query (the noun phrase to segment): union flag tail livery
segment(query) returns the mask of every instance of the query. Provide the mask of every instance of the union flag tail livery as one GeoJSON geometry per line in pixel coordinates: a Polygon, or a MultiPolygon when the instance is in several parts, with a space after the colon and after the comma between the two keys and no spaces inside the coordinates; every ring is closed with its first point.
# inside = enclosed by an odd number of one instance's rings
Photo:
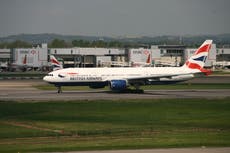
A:
{"type": "MultiPolygon", "coordinates": [[[[197,50],[194,55],[190,57],[186,63],[181,67],[135,67],[103,68],[66,68],[51,72],[46,76],[42,79],[45,81],[56,86],[58,89],[58,93],[62,92],[61,87],[64,86],[88,86],[91,88],[103,88],[108,85],[112,91],[117,91],[121,92],[123,91],[127,91],[128,87],[132,86],[138,91],[144,91],[138,88],[143,85],[168,84],[176,83],[179,82],[186,81],[195,77],[197,73],[204,73],[208,75],[209,71],[203,68],[212,44],[212,40],[206,40],[197,50]]],[[[54,56],[51,56],[51,63],[54,65],[61,66],[60,62],[58,62],[54,56]]],[[[150,55],[147,61],[148,64],[150,55]]]]}
{"type": "Polygon", "coordinates": [[[57,60],[53,55],[50,55],[50,60],[51,64],[53,67],[53,71],[59,70],[63,68],[62,63],[57,60]]]}
{"type": "Polygon", "coordinates": [[[188,67],[190,69],[195,69],[200,71],[201,72],[206,73],[204,74],[208,75],[212,72],[209,70],[207,70],[203,68],[205,64],[206,60],[208,56],[208,54],[211,48],[212,42],[212,40],[206,40],[196,51],[189,59],[185,64],[184,67],[188,67]]]}

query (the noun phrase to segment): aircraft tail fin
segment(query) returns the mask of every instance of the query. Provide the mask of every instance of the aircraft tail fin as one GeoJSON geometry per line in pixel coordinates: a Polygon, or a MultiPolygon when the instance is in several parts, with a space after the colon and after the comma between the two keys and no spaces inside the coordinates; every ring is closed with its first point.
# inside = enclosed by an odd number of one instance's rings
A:
{"type": "Polygon", "coordinates": [[[207,58],[210,50],[211,49],[212,41],[213,40],[206,40],[196,51],[186,62],[183,67],[186,67],[190,69],[196,69],[205,74],[208,75],[212,72],[211,71],[203,68],[205,64],[207,58]]]}
{"type": "Polygon", "coordinates": [[[146,64],[150,65],[151,63],[151,54],[149,52],[146,62],[146,64]]]}
{"type": "Polygon", "coordinates": [[[26,54],[23,60],[23,64],[26,65],[27,63],[27,56],[26,54]]]}
{"type": "Polygon", "coordinates": [[[50,60],[52,67],[53,65],[53,69],[54,71],[57,70],[64,68],[63,67],[62,63],[57,60],[53,55],[50,55],[50,60]]]}

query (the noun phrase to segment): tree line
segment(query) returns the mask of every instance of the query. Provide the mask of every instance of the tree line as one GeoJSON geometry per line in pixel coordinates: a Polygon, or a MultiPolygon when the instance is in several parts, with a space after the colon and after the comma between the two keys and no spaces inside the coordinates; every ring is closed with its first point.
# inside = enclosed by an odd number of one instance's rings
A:
{"type": "MultiPolygon", "coordinates": [[[[52,42],[48,43],[48,47],[51,48],[64,48],[81,47],[85,47],[108,48],[124,48],[131,47],[135,48],[139,46],[141,46],[137,43],[122,42],[116,41],[108,41],[108,42],[101,40],[90,41],[84,40],[74,40],[70,42],[68,42],[64,40],[58,39],[54,39],[52,42]]],[[[26,41],[17,40],[13,42],[1,42],[0,44],[0,48],[9,48],[7,49],[14,48],[30,48],[34,45],[32,43],[24,42],[26,41]]]]}
{"type": "MultiPolygon", "coordinates": [[[[152,45],[160,45],[164,44],[171,45],[177,45],[181,43],[177,42],[164,40],[160,40],[157,42],[148,43],[140,42],[129,42],[113,41],[109,41],[97,40],[93,41],[83,40],[79,40],[67,41],[60,39],[55,39],[49,43],[48,44],[48,48],[65,48],[80,47],[85,48],[83,47],[96,48],[134,48],[143,47],[147,48],[152,45]]],[[[17,41],[9,42],[0,42],[0,48],[5,48],[9,49],[14,48],[30,48],[34,45],[31,43],[19,40],[15,40],[17,41]]],[[[197,48],[200,44],[200,42],[188,42],[180,44],[188,47],[192,47],[197,48]]],[[[228,43],[222,42],[217,42],[216,40],[215,44],[216,42],[217,47],[221,47],[228,43]]]]}
{"type": "Polygon", "coordinates": [[[32,44],[30,44],[30,43],[19,40],[17,40],[13,42],[1,42],[0,44],[0,48],[5,48],[9,49],[14,48],[31,48],[32,44]]]}

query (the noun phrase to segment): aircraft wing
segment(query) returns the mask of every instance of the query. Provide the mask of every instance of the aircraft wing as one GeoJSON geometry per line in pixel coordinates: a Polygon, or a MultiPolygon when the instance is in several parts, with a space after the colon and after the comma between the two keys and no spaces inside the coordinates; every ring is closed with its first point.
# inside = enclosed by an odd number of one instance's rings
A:
{"type": "Polygon", "coordinates": [[[183,74],[169,74],[171,75],[167,74],[168,75],[162,74],[163,75],[156,74],[158,75],[145,76],[135,77],[127,78],[127,81],[129,82],[136,81],[134,82],[138,81],[142,81],[150,79],[158,80],[159,79],[160,80],[162,78],[169,78],[170,79],[175,76],[187,75],[194,74],[192,73],[185,73],[183,74]]]}

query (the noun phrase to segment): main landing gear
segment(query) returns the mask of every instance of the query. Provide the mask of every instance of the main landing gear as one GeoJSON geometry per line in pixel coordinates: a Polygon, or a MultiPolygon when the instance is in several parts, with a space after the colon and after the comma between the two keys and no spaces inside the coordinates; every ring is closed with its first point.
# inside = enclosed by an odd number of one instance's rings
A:
{"type": "Polygon", "coordinates": [[[140,89],[140,84],[133,84],[132,87],[133,85],[134,89],[127,88],[123,90],[113,91],[111,92],[120,93],[128,93],[139,94],[143,94],[144,92],[144,90],[142,89],[140,89]]]}
{"type": "Polygon", "coordinates": [[[140,94],[144,93],[144,90],[142,89],[134,89],[136,90],[131,90],[131,93],[135,93],[140,94]]]}
{"type": "Polygon", "coordinates": [[[136,94],[140,94],[144,93],[144,90],[140,89],[130,89],[128,88],[124,90],[119,92],[120,93],[129,93],[136,94]]]}
{"type": "Polygon", "coordinates": [[[134,84],[135,91],[134,89],[133,93],[144,93],[144,90],[142,89],[140,89],[140,84],[134,84]]]}

